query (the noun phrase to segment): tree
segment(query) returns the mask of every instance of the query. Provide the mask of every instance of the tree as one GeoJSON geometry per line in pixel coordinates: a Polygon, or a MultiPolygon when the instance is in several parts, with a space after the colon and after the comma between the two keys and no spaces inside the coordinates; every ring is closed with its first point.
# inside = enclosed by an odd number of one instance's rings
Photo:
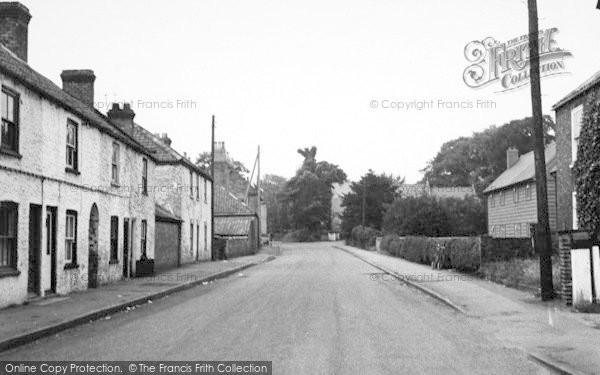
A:
{"type": "Polygon", "coordinates": [[[486,232],[486,218],[485,207],[478,198],[468,197],[464,199],[452,198],[440,198],[424,195],[419,197],[396,198],[386,211],[384,215],[383,224],[384,231],[401,235],[415,235],[436,237],[443,236],[467,236],[478,235],[486,232]]]}
{"type": "Polygon", "coordinates": [[[404,180],[385,174],[376,175],[371,169],[357,182],[353,182],[350,187],[351,190],[344,196],[341,204],[344,208],[344,212],[342,216],[342,233],[347,237],[355,226],[362,224],[362,220],[363,200],[365,211],[365,221],[364,226],[373,228],[378,230],[382,229],[383,216],[388,205],[392,203],[398,195],[397,190],[404,180]]]}
{"type": "Polygon", "coordinates": [[[574,166],[575,184],[577,195],[577,212],[580,227],[590,231],[595,239],[600,235],[600,161],[597,156],[600,155],[600,103],[590,100],[586,106],[586,110],[583,117],[577,153],[577,159],[574,166]]]}
{"type": "Polygon", "coordinates": [[[297,151],[304,157],[303,165],[297,172],[286,184],[281,195],[281,200],[290,214],[290,225],[292,229],[309,231],[314,234],[329,227],[331,210],[331,203],[333,183],[344,183],[347,177],[343,170],[336,165],[324,161],[316,162],[316,155],[317,149],[313,145],[312,149],[305,148],[297,151]]]}
{"type": "MultiPolygon", "coordinates": [[[[533,118],[525,118],[520,120],[514,120],[500,127],[492,126],[481,132],[477,132],[469,137],[461,137],[444,143],[435,158],[429,162],[424,171],[424,180],[428,180],[432,186],[474,186],[477,193],[481,198],[484,189],[506,169],[506,150],[510,147],[516,147],[521,154],[531,151],[533,146],[533,118]]],[[[548,144],[554,140],[554,122],[550,116],[543,116],[544,123],[545,143],[548,144]]]]}
{"type": "Polygon", "coordinates": [[[289,215],[286,205],[282,204],[281,199],[281,194],[287,182],[286,178],[276,175],[266,174],[261,181],[261,188],[263,191],[263,199],[267,207],[267,226],[272,233],[280,233],[289,227],[289,215]]]}

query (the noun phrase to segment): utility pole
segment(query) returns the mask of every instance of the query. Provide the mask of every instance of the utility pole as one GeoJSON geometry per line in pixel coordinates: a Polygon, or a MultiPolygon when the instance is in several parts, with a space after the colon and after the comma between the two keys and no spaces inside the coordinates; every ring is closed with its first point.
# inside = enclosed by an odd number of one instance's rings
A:
{"type": "Polygon", "coordinates": [[[258,233],[259,249],[262,244],[262,216],[261,194],[260,173],[260,146],[259,144],[257,154],[257,203],[258,225],[258,233]]]}
{"type": "Polygon", "coordinates": [[[216,261],[214,242],[214,215],[215,201],[214,194],[215,172],[214,174],[215,166],[215,146],[214,148],[215,140],[215,117],[213,114],[212,117],[211,144],[211,176],[212,180],[211,185],[211,236],[210,240],[211,246],[211,259],[216,261]]]}
{"type": "Polygon", "coordinates": [[[535,251],[540,257],[541,300],[546,301],[554,298],[554,293],[552,275],[552,246],[549,226],[547,180],[545,157],[545,148],[540,79],[539,54],[539,36],[537,6],[537,0],[528,0],[529,26],[530,75],[533,123],[535,171],[537,206],[537,226],[535,232],[535,251]]]}

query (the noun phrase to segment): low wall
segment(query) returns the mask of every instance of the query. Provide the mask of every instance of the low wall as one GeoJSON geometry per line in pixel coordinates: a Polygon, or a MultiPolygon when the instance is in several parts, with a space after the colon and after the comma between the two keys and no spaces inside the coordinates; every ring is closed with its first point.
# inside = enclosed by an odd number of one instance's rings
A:
{"type": "Polygon", "coordinates": [[[252,255],[256,253],[256,246],[247,238],[227,238],[225,246],[225,254],[227,258],[231,258],[248,255],[252,255]]]}

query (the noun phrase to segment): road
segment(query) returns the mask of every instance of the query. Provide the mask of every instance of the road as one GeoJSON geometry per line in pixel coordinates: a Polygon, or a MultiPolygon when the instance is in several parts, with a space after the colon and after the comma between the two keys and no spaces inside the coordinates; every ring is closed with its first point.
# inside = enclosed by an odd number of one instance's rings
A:
{"type": "Polygon", "coordinates": [[[476,329],[469,319],[426,295],[397,281],[372,280],[372,274],[380,271],[347,253],[324,244],[285,245],[282,255],[275,260],[214,283],[197,287],[147,304],[133,311],[116,314],[109,319],[93,322],[0,354],[0,359],[27,360],[266,360],[273,361],[274,374],[544,374],[548,372],[529,361],[522,352],[504,347],[476,329]]]}

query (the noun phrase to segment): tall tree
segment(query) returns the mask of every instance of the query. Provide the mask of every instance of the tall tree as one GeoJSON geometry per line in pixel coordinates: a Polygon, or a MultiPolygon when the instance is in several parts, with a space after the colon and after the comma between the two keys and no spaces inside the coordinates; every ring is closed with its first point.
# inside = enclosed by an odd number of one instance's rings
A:
{"type": "Polygon", "coordinates": [[[361,224],[381,231],[382,226],[383,216],[387,206],[393,202],[395,198],[399,196],[398,189],[403,182],[402,178],[397,178],[390,175],[383,174],[377,175],[371,169],[357,182],[353,182],[350,186],[350,192],[343,196],[342,205],[344,212],[342,216],[342,231],[345,236],[348,236],[354,227],[361,224]],[[362,224],[363,208],[365,221],[362,224]]]}
{"type": "Polygon", "coordinates": [[[304,158],[302,166],[292,178],[286,184],[281,195],[286,208],[290,214],[291,228],[301,230],[305,230],[316,233],[330,226],[331,203],[333,183],[342,183],[346,181],[346,173],[336,165],[324,161],[316,162],[317,147],[313,147],[297,150],[304,158]]]}
{"type": "MultiPolygon", "coordinates": [[[[461,137],[445,143],[433,160],[430,161],[424,170],[424,180],[428,180],[432,186],[474,186],[479,196],[486,187],[506,169],[506,150],[510,147],[516,147],[521,154],[531,151],[533,147],[533,118],[525,118],[520,120],[514,120],[499,127],[493,125],[481,132],[477,132],[469,137],[461,137]]],[[[543,123],[546,145],[554,140],[554,122],[550,116],[543,116],[543,123]]]]}

